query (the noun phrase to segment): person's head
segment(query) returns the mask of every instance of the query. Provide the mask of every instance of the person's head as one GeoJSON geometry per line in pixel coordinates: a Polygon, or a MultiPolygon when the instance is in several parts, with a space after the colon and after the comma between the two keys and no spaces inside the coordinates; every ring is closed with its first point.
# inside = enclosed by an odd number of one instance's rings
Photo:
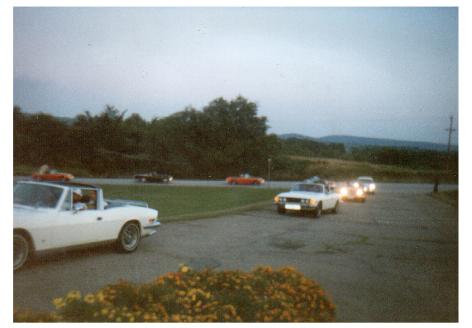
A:
{"type": "Polygon", "coordinates": [[[72,191],[73,195],[73,202],[75,203],[80,201],[82,197],[82,191],[80,189],[76,188],[75,187],[72,191]]]}

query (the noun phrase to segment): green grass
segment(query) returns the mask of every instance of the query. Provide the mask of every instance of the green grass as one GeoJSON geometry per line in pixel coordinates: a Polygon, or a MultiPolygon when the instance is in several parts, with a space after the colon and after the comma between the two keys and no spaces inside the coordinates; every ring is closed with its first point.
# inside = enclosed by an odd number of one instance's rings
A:
{"type": "Polygon", "coordinates": [[[103,185],[105,198],[110,198],[138,200],[147,202],[151,208],[155,208],[159,210],[159,216],[162,221],[169,221],[210,217],[247,210],[270,205],[274,196],[283,190],[277,189],[265,189],[254,187],[209,187],[187,186],[166,186],[144,185],[131,186],[103,185]]]}
{"type": "Polygon", "coordinates": [[[448,203],[456,207],[458,207],[458,190],[451,190],[449,191],[441,191],[437,193],[432,193],[433,198],[437,199],[444,202],[448,203]]]}
{"type": "Polygon", "coordinates": [[[393,182],[433,182],[435,176],[439,175],[441,178],[441,182],[457,182],[457,174],[448,174],[442,171],[436,170],[414,169],[397,166],[376,164],[365,162],[335,159],[295,156],[289,156],[296,171],[292,172],[289,170],[282,171],[277,178],[290,180],[301,175],[306,177],[316,175],[322,177],[334,179],[350,179],[363,175],[372,176],[376,181],[393,182]]]}

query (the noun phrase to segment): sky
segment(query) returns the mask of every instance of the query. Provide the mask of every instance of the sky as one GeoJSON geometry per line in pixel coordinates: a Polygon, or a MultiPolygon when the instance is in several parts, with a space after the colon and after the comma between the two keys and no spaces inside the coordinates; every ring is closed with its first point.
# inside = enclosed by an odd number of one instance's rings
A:
{"type": "MultiPolygon", "coordinates": [[[[267,117],[271,133],[300,133],[308,136],[345,135],[447,143],[449,116],[453,115],[457,129],[458,105],[458,12],[456,8],[255,8],[204,8],[33,8],[15,7],[14,12],[14,103],[27,112],[46,112],[58,116],[73,117],[87,110],[94,114],[102,111],[107,104],[148,119],[166,116],[190,106],[201,109],[215,98],[223,97],[229,100],[241,95],[258,104],[258,113],[267,117]]],[[[458,133],[454,133],[452,141],[456,144],[458,133]]]]}

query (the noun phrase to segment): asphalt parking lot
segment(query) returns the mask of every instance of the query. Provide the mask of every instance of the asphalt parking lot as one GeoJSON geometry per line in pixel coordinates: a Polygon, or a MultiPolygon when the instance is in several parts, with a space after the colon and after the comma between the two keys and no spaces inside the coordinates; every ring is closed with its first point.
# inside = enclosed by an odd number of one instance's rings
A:
{"type": "Polygon", "coordinates": [[[110,246],[57,254],[34,260],[30,265],[14,274],[14,307],[41,310],[53,309],[52,298],[63,296],[72,288],[85,293],[94,291],[105,285],[122,279],[138,282],[148,282],[158,275],[178,269],[179,265],[185,263],[196,269],[204,267],[249,270],[259,265],[283,266],[290,265],[319,282],[337,305],[337,320],[351,322],[437,322],[458,321],[458,212],[456,208],[433,199],[428,194],[414,193],[380,193],[368,199],[366,203],[342,203],[339,214],[326,214],[318,219],[293,215],[279,215],[272,207],[216,218],[163,224],[157,235],[143,240],[139,249],[133,254],[117,254],[110,246]]]}

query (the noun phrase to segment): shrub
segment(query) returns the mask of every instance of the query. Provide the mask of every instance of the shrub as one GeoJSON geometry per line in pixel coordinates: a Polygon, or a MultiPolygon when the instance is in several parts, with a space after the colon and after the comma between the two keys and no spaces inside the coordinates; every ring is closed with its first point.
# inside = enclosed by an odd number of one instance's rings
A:
{"type": "Polygon", "coordinates": [[[139,285],[123,281],[105,287],[93,294],[82,295],[77,291],[71,291],[64,297],[53,300],[57,311],[49,314],[36,314],[29,312],[15,311],[14,318],[15,322],[50,321],[79,322],[330,322],[334,320],[335,307],[317,283],[305,277],[294,269],[289,267],[274,270],[269,267],[260,267],[248,273],[240,271],[216,271],[212,270],[194,271],[186,266],[181,266],[179,272],[172,272],[157,278],[151,283],[139,285]]]}

